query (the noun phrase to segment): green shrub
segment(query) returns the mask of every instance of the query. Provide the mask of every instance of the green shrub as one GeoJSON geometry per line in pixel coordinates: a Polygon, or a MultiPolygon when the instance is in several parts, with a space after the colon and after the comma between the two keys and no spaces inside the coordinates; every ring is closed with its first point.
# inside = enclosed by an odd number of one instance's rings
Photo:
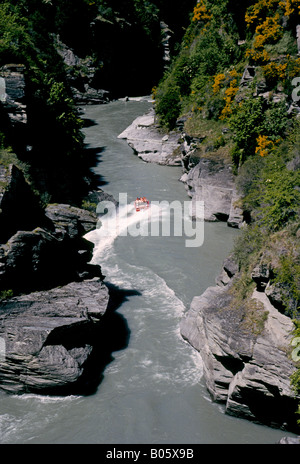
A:
{"type": "Polygon", "coordinates": [[[267,136],[269,140],[276,142],[280,140],[284,135],[287,129],[289,118],[287,114],[285,103],[273,103],[269,104],[261,97],[251,97],[244,101],[236,110],[230,121],[230,126],[234,133],[234,137],[235,145],[232,154],[233,163],[237,166],[241,165],[250,157],[254,155],[257,145],[257,138],[261,135],[267,136]]]}
{"type": "Polygon", "coordinates": [[[255,153],[256,143],[257,136],[263,131],[264,124],[263,111],[264,103],[262,98],[250,98],[245,100],[232,117],[230,121],[230,126],[234,133],[235,146],[232,155],[234,164],[237,165],[242,164],[247,158],[255,153]]]}
{"type": "Polygon", "coordinates": [[[26,56],[32,46],[32,42],[28,30],[28,21],[22,16],[18,15],[17,10],[9,1],[0,4],[0,65],[2,65],[15,60],[24,59],[24,55],[26,56]]]}
{"type": "Polygon", "coordinates": [[[8,299],[13,297],[13,290],[9,289],[10,290],[4,290],[0,291],[0,301],[8,299]]]}
{"type": "Polygon", "coordinates": [[[166,91],[161,95],[157,94],[156,111],[160,121],[161,125],[166,127],[170,129],[174,128],[177,119],[180,113],[180,92],[178,86],[168,87],[166,91]]]}

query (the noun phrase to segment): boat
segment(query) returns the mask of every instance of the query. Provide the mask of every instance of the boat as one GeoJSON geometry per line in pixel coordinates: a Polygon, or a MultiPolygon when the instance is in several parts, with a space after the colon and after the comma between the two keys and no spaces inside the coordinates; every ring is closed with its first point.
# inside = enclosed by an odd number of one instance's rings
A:
{"type": "Polygon", "coordinates": [[[137,212],[142,211],[140,210],[144,210],[148,208],[149,208],[150,204],[149,200],[147,198],[143,197],[139,198],[138,196],[134,203],[135,204],[135,208],[137,212]]]}

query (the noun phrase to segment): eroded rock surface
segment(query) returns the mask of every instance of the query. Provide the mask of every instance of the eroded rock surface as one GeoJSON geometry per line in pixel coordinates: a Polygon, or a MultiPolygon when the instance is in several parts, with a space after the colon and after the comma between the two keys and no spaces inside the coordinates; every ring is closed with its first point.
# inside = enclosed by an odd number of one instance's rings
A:
{"type": "Polygon", "coordinates": [[[134,120],[132,124],[117,137],[121,139],[126,139],[129,145],[140,158],[147,162],[157,163],[162,165],[177,166],[181,166],[181,155],[179,151],[181,134],[176,132],[167,134],[160,129],[155,123],[155,113],[152,108],[150,111],[134,120]]]}
{"type": "MultiPolygon", "coordinates": [[[[47,393],[63,391],[72,391],[73,386],[79,384],[85,373],[85,365],[93,349],[94,341],[94,332],[99,329],[100,322],[107,309],[108,301],[108,288],[98,279],[79,282],[74,282],[62,287],[15,297],[0,304],[0,338],[5,341],[5,355],[0,357],[0,389],[10,393],[38,392],[47,393]]],[[[91,374],[93,378],[92,372],[85,377],[85,383],[91,374]]]]}
{"type": "Polygon", "coordinates": [[[291,387],[290,378],[295,369],[295,365],[287,354],[289,352],[294,326],[290,318],[282,314],[272,305],[264,292],[255,290],[249,303],[237,306],[230,291],[232,277],[238,271],[229,258],[217,280],[219,285],[209,288],[200,296],[194,298],[190,308],[181,323],[181,334],[201,355],[204,365],[204,375],[207,387],[214,401],[225,403],[226,413],[271,426],[297,430],[295,413],[298,401],[291,387]]]}

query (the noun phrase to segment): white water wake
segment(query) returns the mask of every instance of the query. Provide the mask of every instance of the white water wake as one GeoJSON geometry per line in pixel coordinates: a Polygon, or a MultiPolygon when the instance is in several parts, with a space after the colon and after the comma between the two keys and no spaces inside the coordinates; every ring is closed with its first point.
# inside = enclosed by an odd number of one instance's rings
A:
{"type": "Polygon", "coordinates": [[[105,370],[109,374],[123,369],[122,364],[124,360],[124,379],[128,382],[136,389],[149,383],[149,380],[162,391],[168,391],[168,385],[172,385],[174,389],[199,383],[203,374],[202,361],[199,354],[184,342],[180,334],[179,323],[186,309],[184,304],[162,277],[152,270],[139,262],[135,264],[129,263],[126,259],[127,254],[131,256],[130,247],[135,248],[135,238],[126,241],[126,247],[120,249],[125,252],[119,255],[114,246],[123,236],[127,236],[128,227],[136,226],[140,232],[144,230],[144,240],[147,240],[146,228],[151,218],[151,224],[160,223],[168,213],[167,209],[162,208],[155,205],[148,209],[137,213],[130,204],[118,211],[118,228],[115,227],[116,218],[112,216],[101,218],[101,228],[87,234],[86,238],[95,244],[92,263],[100,265],[106,277],[107,281],[120,289],[125,289],[138,292],[138,296],[131,297],[129,303],[125,303],[120,309],[126,318],[131,332],[131,341],[128,348],[124,352],[117,354],[118,362],[113,363],[105,370]],[[125,360],[128,355],[132,360],[128,365],[125,360]],[[100,230],[110,231],[108,236],[100,230]],[[182,359],[179,364],[176,359],[182,359]]]}

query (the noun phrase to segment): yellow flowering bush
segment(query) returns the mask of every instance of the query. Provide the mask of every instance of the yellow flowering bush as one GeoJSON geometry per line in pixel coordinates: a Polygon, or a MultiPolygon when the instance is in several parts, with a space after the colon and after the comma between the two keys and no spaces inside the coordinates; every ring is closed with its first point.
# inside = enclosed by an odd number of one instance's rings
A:
{"type": "Polygon", "coordinates": [[[300,12],[300,0],[285,0],[283,1],[279,1],[279,5],[284,11],[284,15],[286,16],[290,16],[294,13],[299,14],[300,12]]]}
{"type": "Polygon", "coordinates": [[[232,103],[239,89],[237,81],[237,79],[233,79],[230,83],[230,87],[225,90],[225,96],[224,101],[225,99],[225,106],[222,111],[220,117],[221,121],[229,117],[232,113],[232,103]]]}
{"type": "Polygon", "coordinates": [[[231,115],[232,111],[232,103],[239,89],[238,84],[238,79],[239,75],[235,68],[231,70],[226,72],[226,74],[222,73],[218,74],[214,76],[214,81],[212,86],[213,90],[213,94],[215,95],[219,93],[222,87],[227,87],[225,90],[225,95],[224,99],[225,101],[225,105],[220,114],[220,119],[225,119],[231,115]]]}
{"type": "Polygon", "coordinates": [[[221,85],[224,83],[225,79],[225,74],[221,73],[222,74],[217,74],[214,78],[213,89],[213,93],[216,94],[220,91],[221,85]]]}
{"type": "Polygon", "coordinates": [[[282,36],[283,32],[283,27],[279,24],[280,16],[277,12],[276,15],[272,17],[267,17],[265,21],[262,22],[262,24],[258,25],[255,30],[256,34],[254,42],[254,48],[259,48],[265,45],[266,43],[275,42],[282,36]]]}
{"type": "Polygon", "coordinates": [[[209,21],[212,19],[212,15],[206,4],[206,0],[200,0],[194,8],[193,14],[193,18],[192,19],[194,22],[199,21],[209,21]]]}
{"type": "Polygon", "coordinates": [[[269,12],[275,8],[277,8],[279,0],[259,0],[258,2],[253,5],[250,6],[247,11],[245,17],[246,24],[249,26],[252,24],[256,23],[260,20],[261,20],[264,15],[267,12],[265,11],[269,12]]]}
{"type": "Polygon", "coordinates": [[[275,144],[281,142],[279,138],[275,143],[271,140],[270,140],[268,136],[264,135],[259,135],[256,140],[257,144],[255,151],[255,153],[263,157],[267,156],[269,152],[273,150],[275,148],[275,144]]]}
{"type": "Polygon", "coordinates": [[[248,49],[246,52],[246,57],[251,59],[252,61],[257,62],[267,62],[270,60],[270,56],[268,52],[264,49],[260,50],[256,50],[252,48],[253,49],[248,49]]]}
{"type": "Polygon", "coordinates": [[[296,58],[292,57],[290,58],[289,59],[287,65],[287,70],[289,79],[292,79],[300,75],[300,57],[296,58]]]}
{"type": "Polygon", "coordinates": [[[272,81],[277,81],[279,80],[284,81],[286,78],[286,72],[288,63],[280,64],[278,64],[274,62],[271,62],[264,66],[263,67],[263,73],[267,80],[272,81]]]}
{"type": "Polygon", "coordinates": [[[252,49],[247,50],[246,56],[250,57],[254,61],[261,61],[265,62],[269,60],[269,55],[264,46],[267,44],[273,43],[277,41],[282,37],[283,33],[283,27],[279,24],[280,16],[277,12],[273,17],[268,17],[260,24],[256,27],[255,32],[255,37],[252,49]]]}
{"type": "Polygon", "coordinates": [[[266,14],[270,14],[271,12],[275,12],[279,7],[285,16],[289,16],[300,13],[300,0],[258,0],[255,4],[250,6],[247,11],[245,17],[246,24],[249,26],[255,23],[257,24],[259,22],[264,18],[266,14]]]}
{"type": "Polygon", "coordinates": [[[259,0],[254,4],[249,7],[245,15],[245,21],[248,27],[255,26],[255,36],[252,48],[246,51],[246,56],[256,62],[260,62],[265,63],[269,61],[270,57],[264,45],[276,43],[283,35],[284,30],[280,23],[281,19],[283,15],[289,18],[292,16],[299,16],[300,12],[300,0],[259,0]]]}

